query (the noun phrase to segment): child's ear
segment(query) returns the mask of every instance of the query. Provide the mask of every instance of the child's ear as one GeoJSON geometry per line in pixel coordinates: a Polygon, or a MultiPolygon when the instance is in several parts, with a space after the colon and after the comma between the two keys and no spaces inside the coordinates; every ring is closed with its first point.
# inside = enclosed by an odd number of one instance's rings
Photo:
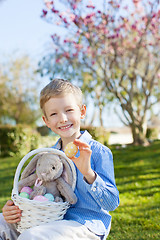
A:
{"type": "Polygon", "coordinates": [[[81,112],[81,119],[84,119],[86,114],[86,105],[82,105],[81,112]]]}
{"type": "Polygon", "coordinates": [[[42,118],[48,128],[50,128],[49,123],[46,117],[43,115],[42,118]]]}

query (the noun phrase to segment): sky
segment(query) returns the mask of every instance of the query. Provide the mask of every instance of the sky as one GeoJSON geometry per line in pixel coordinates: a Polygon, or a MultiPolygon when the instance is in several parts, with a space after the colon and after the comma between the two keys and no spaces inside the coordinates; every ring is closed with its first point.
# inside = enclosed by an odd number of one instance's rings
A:
{"type": "MultiPolygon", "coordinates": [[[[51,42],[51,36],[55,30],[55,26],[48,23],[41,19],[41,15],[44,4],[43,0],[4,0],[0,2],[0,58],[2,58],[6,55],[12,55],[16,53],[24,54],[28,54],[29,56],[37,61],[43,57],[43,54],[51,42]]],[[[105,126],[122,126],[119,120],[112,110],[110,112],[106,111],[103,116],[106,116],[107,121],[105,121],[105,126]],[[107,116],[111,116],[108,118],[107,116]]],[[[47,78],[46,81],[47,82],[43,81],[41,88],[46,85],[49,81],[47,78]]]]}
{"type": "Polygon", "coordinates": [[[0,2],[0,49],[1,55],[4,53],[10,53],[18,50],[23,53],[28,53],[35,57],[42,52],[46,43],[50,41],[50,36],[53,31],[53,26],[40,18],[41,12],[44,6],[43,0],[4,0],[0,2]]]}

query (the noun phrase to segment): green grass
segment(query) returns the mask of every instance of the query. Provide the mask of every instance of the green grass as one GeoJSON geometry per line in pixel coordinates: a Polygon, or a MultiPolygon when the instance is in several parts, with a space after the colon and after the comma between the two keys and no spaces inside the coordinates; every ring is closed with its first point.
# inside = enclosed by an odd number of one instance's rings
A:
{"type": "Polygon", "coordinates": [[[115,173],[116,181],[117,186],[120,193],[120,206],[113,212],[111,212],[112,218],[112,226],[110,234],[108,238],[110,240],[139,240],[160,239],[160,142],[156,142],[148,147],[128,147],[124,149],[112,149],[114,156],[115,173]]]}
{"type": "Polygon", "coordinates": [[[16,168],[20,159],[16,157],[17,158],[12,157],[8,157],[6,158],[0,158],[0,208],[2,208],[5,202],[10,198],[13,185],[13,181],[16,168]]]}
{"type": "MultiPolygon", "coordinates": [[[[109,212],[112,216],[112,224],[111,231],[107,239],[112,240],[148,240],[152,239],[159,240],[160,238],[160,173],[160,142],[156,142],[148,147],[136,147],[130,146],[126,148],[122,148],[116,149],[112,146],[112,150],[114,157],[114,161],[116,182],[120,195],[120,206],[113,212],[109,212]]],[[[6,200],[10,198],[15,170],[20,159],[16,158],[0,158],[0,207],[2,208],[6,200]]]]}

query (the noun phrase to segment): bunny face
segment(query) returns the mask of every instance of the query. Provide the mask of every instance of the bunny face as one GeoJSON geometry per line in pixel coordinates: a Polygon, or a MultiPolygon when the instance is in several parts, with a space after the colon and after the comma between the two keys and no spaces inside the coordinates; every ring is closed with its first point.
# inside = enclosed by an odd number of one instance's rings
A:
{"type": "Polygon", "coordinates": [[[62,156],[56,154],[43,152],[45,153],[38,154],[33,157],[27,166],[26,166],[21,175],[21,178],[18,185],[19,191],[19,193],[23,186],[30,186],[34,185],[33,191],[30,196],[30,199],[33,199],[35,196],[47,193],[52,193],[55,198],[55,202],[63,201],[64,200],[72,204],[74,204],[77,202],[77,198],[71,186],[72,186],[73,178],[73,174],[69,164],[62,156]],[[36,168],[36,173],[35,171],[36,168]],[[62,198],[63,195],[63,200],[62,198]]]}
{"type": "Polygon", "coordinates": [[[60,177],[63,171],[63,165],[59,156],[52,154],[48,153],[43,155],[38,159],[36,169],[36,171],[38,178],[44,182],[47,182],[52,181],[60,177]]]}

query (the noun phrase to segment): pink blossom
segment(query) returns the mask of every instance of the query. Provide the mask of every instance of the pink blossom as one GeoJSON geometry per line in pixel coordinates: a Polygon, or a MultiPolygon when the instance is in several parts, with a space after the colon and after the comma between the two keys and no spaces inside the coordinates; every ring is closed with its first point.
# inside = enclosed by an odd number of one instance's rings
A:
{"type": "Polygon", "coordinates": [[[139,0],[133,0],[134,5],[135,4],[138,4],[139,2],[139,0]]]}
{"type": "Polygon", "coordinates": [[[89,19],[93,17],[94,15],[95,17],[95,13],[91,13],[87,15],[86,18],[87,19],[89,19]]]}
{"type": "Polygon", "coordinates": [[[77,14],[73,20],[73,22],[77,25],[79,25],[79,16],[78,18],[77,14]]]}
{"type": "Polygon", "coordinates": [[[109,32],[109,31],[106,27],[104,30],[104,34],[108,34],[109,32]]]}
{"type": "Polygon", "coordinates": [[[77,6],[76,4],[73,4],[72,8],[73,6],[73,10],[74,10],[78,7],[77,6]]]}
{"type": "Polygon", "coordinates": [[[73,52],[73,57],[77,57],[78,56],[78,52],[74,53],[73,52]]]}
{"type": "Polygon", "coordinates": [[[124,10],[128,10],[128,6],[126,6],[125,5],[124,10]]]}
{"type": "Polygon", "coordinates": [[[131,26],[133,30],[136,30],[136,25],[134,24],[131,26]]]}
{"type": "Polygon", "coordinates": [[[75,16],[74,14],[70,14],[70,18],[72,22],[73,20],[74,22],[75,16]]]}
{"type": "Polygon", "coordinates": [[[91,49],[90,46],[88,46],[86,51],[89,55],[91,53],[91,49]]]}
{"type": "Polygon", "coordinates": [[[158,72],[157,76],[160,80],[160,72],[158,72]]]}
{"type": "Polygon", "coordinates": [[[82,49],[84,47],[80,44],[76,43],[74,43],[75,48],[78,50],[82,49]]]}
{"type": "Polygon", "coordinates": [[[68,52],[64,52],[63,55],[64,57],[69,58],[70,56],[68,52]]]}
{"type": "Polygon", "coordinates": [[[120,54],[122,54],[124,51],[122,47],[118,47],[117,49],[120,54]]]}
{"type": "Polygon", "coordinates": [[[69,43],[71,41],[67,39],[66,40],[65,38],[64,43],[69,43]]]}
{"type": "Polygon", "coordinates": [[[57,11],[54,7],[50,10],[54,13],[59,13],[58,9],[57,11]]]}
{"type": "Polygon", "coordinates": [[[152,16],[152,18],[155,18],[156,16],[155,12],[152,16]]]}
{"type": "Polygon", "coordinates": [[[61,25],[61,23],[62,22],[58,21],[57,20],[56,25],[61,25]]]}
{"type": "Polygon", "coordinates": [[[132,39],[136,42],[139,40],[137,39],[139,38],[135,37],[132,39]]]}
{"type": "Polygon", "coordinates": [[[85,7],[95,9],[95,6],[92,5],[88,5],[85,7]]]}
{"type": "Polygon", "coordinates": [[[57,60],[56,58],[56,63],[59,63],[60,62],[60,58],[58,58],[57,60]]]}
{"type": "Polygon", "coordinates": [[[55,34],[50,36],[52,37],[50,38],[54,39],[55,38],[55,34]]]}
{"type": "Polygon", "coordinates": [[[89,33],[85,33],[85,37],[89,39],[90,35],[89,33]]]}
{"type": "Polygon", "coordinates": [[[45,4],[48,9],[51,9],[53,4],[55,3],[52,1],[45,1],[45,4]]]}
{"type": "Polygon", "coordinates": [[[48,12],[46,10],[42,10],[43,14],[43,18],[44,17],[46,16],[48,12]]]}
{"type": "Polygon", "coordinates": [[[154,23],[151,24],[154,29],[156,27],[154,23]]]}
{"type": "Polygon", "coordinates": [[[68,23],[66,18],[63,19],[64,23],[68,23]]]}

